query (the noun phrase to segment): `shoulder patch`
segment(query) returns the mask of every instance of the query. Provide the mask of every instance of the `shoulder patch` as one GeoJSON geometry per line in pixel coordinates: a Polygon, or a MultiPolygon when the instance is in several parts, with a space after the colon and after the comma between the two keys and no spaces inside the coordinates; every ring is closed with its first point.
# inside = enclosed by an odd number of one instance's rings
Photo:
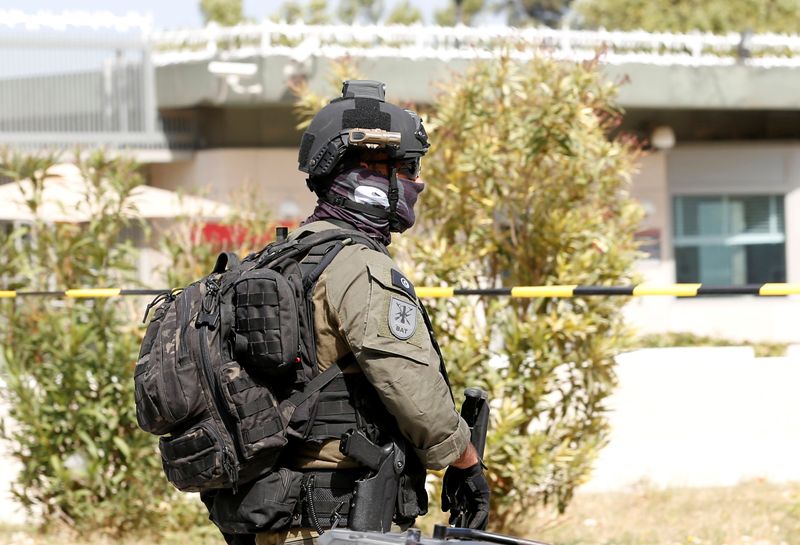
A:
{"type": "Polygon", "coordinates": [[[417,323],[417,307],[413,304],[405,300],[395,297],[391,297],[388,312],[388,324],[392,335],[401,340],[406,340],[412,337],[416,331],[417,323]]]}
{"type": "Polygon", "coordinates": [[[401,273],[395,269],[391,269],[391,278],[393,286],[397,287],[402,290],[409,295],[412,299],[416,299],[416,295],[415,290],[413,286],[409,280],[401,273]]]}

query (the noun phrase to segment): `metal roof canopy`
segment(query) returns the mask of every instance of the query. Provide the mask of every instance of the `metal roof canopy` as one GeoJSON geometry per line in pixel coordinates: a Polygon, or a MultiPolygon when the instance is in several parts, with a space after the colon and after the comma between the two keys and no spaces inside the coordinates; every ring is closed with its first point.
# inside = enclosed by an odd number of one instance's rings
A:
{"type": "Polygon", "coordinates": [[[601,68],[614,80],[628,79],[620,89],[619,102],[623,107],[679,109],[742,109],[785,110],[800,109],[800,95],[792,90],[800,88],[800,37],[768,34],[751,36],[735,34],[726,35],[588,31],[494,27],[311,26],[265,22],[260,24],[152,33],[152,41],[159,52],[154,55],[158,105],[162,108],[187,108],[201,105],[232,106],[262,106],[293,102],[289,80],[305,79],[314,91],[329,92],[330,67],[336,58],[347,56],[357,60],[360,71],[370,78],[387,82],[388,100],[400,102],[432,103],[438,85],[445,83],[451,73],[462,73],[473,60],[495,58],[508,42],[524,45],[512,54],[523,60],[539,53],[568,61],[581,61],[593,58],[601,51],[601,68]],[[246,75],[226,75],[210,70],[210,63],[219,61],[247,64],[254,68],[246,75]]]}

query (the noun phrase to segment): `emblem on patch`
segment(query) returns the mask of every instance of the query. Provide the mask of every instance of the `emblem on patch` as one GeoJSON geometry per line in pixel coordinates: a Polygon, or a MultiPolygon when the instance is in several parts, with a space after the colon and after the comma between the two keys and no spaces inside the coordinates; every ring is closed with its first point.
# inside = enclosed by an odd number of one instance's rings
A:
{"type": "Polygon", "coordinates": [[[412,299],[416,299],[416,294],[413,286],[409,280],[401,273],[395,269],[391,269],[391,277],[393,286],[397,287],[409,295],[412,299]]]}
{"type": "Polygon", "coordinates": [[[388,321],[389,328],[393,335],[401,340],[407,340],[415,333],[417,324],[417,310],[416,306],[402,299],[391,297],[389,308],[388,321]]]}

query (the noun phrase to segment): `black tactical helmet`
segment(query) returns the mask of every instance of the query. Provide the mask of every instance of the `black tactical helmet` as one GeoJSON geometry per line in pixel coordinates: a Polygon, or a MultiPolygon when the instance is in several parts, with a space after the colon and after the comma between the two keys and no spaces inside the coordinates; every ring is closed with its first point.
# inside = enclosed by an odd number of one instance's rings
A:
{"type": "Polygon", "coordinates": [[[419,160],[429,149],[428,138],[419,116],[413,112],[385,102],[385,84],[377,81],[361,80],[349,80],[344,82],[342,96],[332,101],[318,112],[303,135],[299,152],[299,169],[309,175],[307,182],[310,189],[315,190],[318,184],[336,174],[346,152],[350,149],[361,147],[368,150],[378,149],[386,154],[388,163],[419,165],[419,160]]]}

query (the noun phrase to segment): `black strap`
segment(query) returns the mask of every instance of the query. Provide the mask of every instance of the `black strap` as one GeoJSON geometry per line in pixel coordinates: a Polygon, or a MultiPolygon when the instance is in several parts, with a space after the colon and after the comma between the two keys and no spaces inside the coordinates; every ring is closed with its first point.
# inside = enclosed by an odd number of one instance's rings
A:
{"type": "Polygon", "coordinates": [[[342,249],[344,246],[339,240],[328,247],[323,257],[315,267],[306,274],[303,275],[303,286],[306,291],[311,288],[321,275],[322,273],[342,249]]]}
{"type": "Polygon", "coordinates": [[[199,452],[201,452],[213,446],[211,439],[204,433],[190,439],[184,439],[170,442],[166,441],[162,441],[160,445],[161,450],[165,458],[169,460],[174,460],[191,456],[199,452]]]}
{"type": "Polygon", "coordinates": [[[390,230],[400,230],[399,218],[397,212],[397,207],[399,199],[399,190],[397,176],[396,177],[397,170],[393,164],[388,165],[389,171],[389,192],[388,196],[389,204],[389,208],[387,217],[389,221],[390,230]]]}
{"type": "Polygon", "coordinates": [[[386,247],[378,241],[367,236],[363,232],[351,229],[334,228],[316,232],[308,231],[301,233],[298,237],[283,243],[268,245],[248,269],[253,269],[271,265],[277,265],[279,261],[283,261],[308,252],[315,247],[332,241],[350,239],[356,243],[362,244],[376,251],[389,255],[386,247]]]}
{"type": "Polygon", "coordinates": [[[166,461],[164,468],[170,481],[178,483],[188,480],[202,473],[207,472],[216,465],[218,457],[217,451],[213,451],[201,457],[195,458],[190,461],[186,460],[181,460],[179,464],[172,461],[166,461]]]}
{"type": "Polygon", "coordinates": [[[315,377],[305,385],[302,391],[296,392],[289,398],[289,402],[296,407],[300,405],[334,379],[342,374],[342,370],[349,362],[342,364],[337,363],[315,377]]]}
{"type": "MultiPolygon", "coordinates": [[[[299,263],[301,273],[304,279],[309,278],[315,272],[314,282],[318,278],[322,271],[315,273],[320,263],[324,262],[327,254],[333,250],[337,254],[342,245],[342,241],[332,241],[312,247],[299,263]],[[339,249],[334,248],[338,245],[339,249]]],[[[329,260],[325,266],[331,262],[329,260]]]]}
{"type": "Polygon", "coordinates": [[[355,414],[355,407],[347,400],[338,400],[336,401],[320,401],[318,404],[318,415],[333,416],[349,414],[355,414]]]}
{"type": "Polygon", "coordinates": [[[316,246],[332,241],[350,239],[356,243],[362,244],[374,250],[382,253],[386,253],[386,248],[379,242],[360,231],[349,229],[334,228],[308,234],[293,241],[304,251],[316,246]]]}
{"type": "Polygon", "coordinates": [[[236,297],[235,304],[238,306],[253,306],[270,305],[274,306],[278,304],[278,294],[275,292],[266,292],[260,291],[258,292],[242,292],[236,293],[236,297]]]}
{"type": "Polygon", "coordinates": [[[259,426],[242,430],[242,434],[243,438],[246,443],[254,443],[264,438],[274,435],[283,429],[282,425],[278,417],[259,426]]]}
{"type": "Polygon", "coordinates": [[[352,430],[357,427],[355,422],[333,423],[325,423],[315,422],[311,430],[311,436],[317,438],[340,438],[343,434],[352,430]]]}
{"type": "Polygon", "coordinates": [[[237,254],[230,252],[224,252],[219,254],[215,263],[212,273],[221,273],[239,266],[241,261],[237,254]]]}
{"type": "Polygon", "coordinates": [[[343,375],[336,378],[329,383],[324,389],[325,394],[331,393],[329,394],[342,393],[349,392],[347,381],[344,375],[343,375]]]}
{"type": "Polygon", "coordinates": [[[249,377],[241,376],[227,384],[227,387],[230,394],[233,395],[259,385],[249,377]]]}
{"type": "Polygon", "coordinates": [[[271,400],[265,397],[260,397],[255,400],[244,405],[238,406],[236,408],[241,419],[246,418],[264,410],[273,408],[274,406],[271,400]]]}

